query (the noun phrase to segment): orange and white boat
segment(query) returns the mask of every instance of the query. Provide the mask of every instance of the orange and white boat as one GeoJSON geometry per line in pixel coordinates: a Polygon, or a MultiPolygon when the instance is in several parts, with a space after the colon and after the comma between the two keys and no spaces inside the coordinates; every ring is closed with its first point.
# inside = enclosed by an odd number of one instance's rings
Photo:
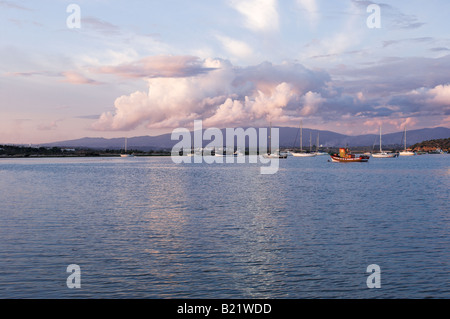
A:
{"type": "Polygon", "coordinates": [[[370,158],[370,156],[363,155],[359,155],[357,156],[354,154],[350,154],[349,150],[346,148],[340,148],[339,150],[339,154],[335,154],[331,155],[330,154],[332,162],[367,162],[370,158]]]}

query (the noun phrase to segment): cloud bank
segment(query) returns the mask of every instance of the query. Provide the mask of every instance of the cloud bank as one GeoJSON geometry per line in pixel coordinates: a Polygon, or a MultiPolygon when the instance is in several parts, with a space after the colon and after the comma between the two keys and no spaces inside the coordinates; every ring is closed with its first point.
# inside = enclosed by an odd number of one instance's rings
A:
{"type": "Polygon", "coordinates": [[[325,100],[321,97],[321,93],[326,87],[326,82],[331,79],[327,73],[320,71],[312,71],[299,64],[289,63],[278,65],[267,63],[244,68],[234,67],[229,61],[217,59],[206,59],[199,68],[208,71],[195,73],[189,76],[174,76],[151,78],[146,79],[149,88],[147,92],[137,91],[131,94],[117,98],[114,104],[116,111],[103,113],[93,125],[94,130],[130,130],[142,125],[149,127],[176,127],[196,119],[203,119],[206,125],[218,126],[257,123],[267,124],[267,121],[279,119],[285,117],[301,115],[309,115],[317,111],[319,106],[325,100]]]}
{"type": "Polygon", "coordinates": [[[202,119],[207,127],[266,126],[270,121],[282,124],[292,124],[303,118],[315,118],[323,123],[345,121],[353,118],[367,124],[383,121],[400,123],[412,117],[441,115],[445,118],[450,115],[450,83],[438,71],[450,67],[450,56],[437,59],[406,60],[402,59],[389,59],[374,66],[356,69],[337,69],[328,71],[310,69],[297,62],[274,64],[267,62],[252,66],[238,67],[226,60],[218,59],[199,60],[193,57],[166,57],[146,58],[130,64],[98,69],[98,72],[109,73],[121,77],[137,77],[147,81],[148,91],[139,91],[117,98],[114,103],[114,111],[105,112],[93,123],[92,129],[102,131],[120,131],[131,130],[141,126],[149,128],[172,128],[189,125],[196,119],[202,119]],[[434,68],[437,72],[432,81],[429,72],[434,68]],[[411,76],[405,78],[405,68],[409,68],[411,76]],[[417,62],[417,69],[410,68],[417,62]]]}

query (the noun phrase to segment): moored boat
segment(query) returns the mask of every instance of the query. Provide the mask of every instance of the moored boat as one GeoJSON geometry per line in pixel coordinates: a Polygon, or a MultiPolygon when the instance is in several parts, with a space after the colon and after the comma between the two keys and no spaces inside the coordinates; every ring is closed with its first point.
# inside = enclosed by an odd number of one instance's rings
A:
{"type": "Polygon", "coordinates": [[[283,152],[277,151],[273,153],[271,153],[263,154],[263,157],[266,158],[275,158],[284,159],[288,157],[288,154],[283,152]]]}
{"type": "Polygon", "coordinates": [[[313,153],[317,156],[320,156],[329,155],[329,153],[325,152],[319,150],[320,146],[319,139],[319,134],[320,134],[318,131],[317,135],[316,150],[317,151],[313,153]]]}
{"type": "Polygon", "coordinates": [[[370,158],[370,156],[363,155],[359,155],[357,156],[354,154],[350,154],[349,150],[346,148],[340,148],[339,150],[339,154],[336,154],[330,155],[332,162],[367,162],[370,158]]]}
{"type": "MultiPolygon", "coordinates": [[[[298,152],[291,152],[294,157],[315,157],[317,154],[311,152],[311,150],[310,148],[310,152],[307,152],[303,151],[303,142],[302,125],[302,121],[300,124],[300,151],[298,152]]],[[[311,134],[310,136],[310,145],[311,143],[311,134]]],[[[310,147],[311,148],[311,144],[310,147]]]]}
{"type": "Polygon", "coordinates": [[[288,153],[286,152],[280,152],[280,150],[276,150],[276,151],[272,153],[271,147],[272,147],[271,141],[272,129],[272,125],[270,122],[269,144],[269,149],[267,153],[261,155],[265,158],[274,158],[285,159],[288,157],[288,153]]]}
{"type": "Polygon", "coordinates": [[[404,150],[399,153],[400,156],[413,156],[417,154],[411,150],[409,150],[407,149],[406,138],[406,126],[405,124],[404,137],[404,150]]]}
{"type": "Polygon", "coordinates": [[[377,158],[395,158],[399,156],[399,153],[392,153],[386,152],[382,152],[380,153],[376,153],[372,154],[372,157],[377,158]]]}
{"type": "Polygon", "coordinates": [[[132,154],[128,154],[127,151],[127,138],[125,138],[125,142],[124,153],[122,153],[121,152],[120,157],[124,158],[129,157],[134,157],[134,155],[132,154]]]}
{"type": "Polygon", "coordinates": [[[401,156],[412,156],[416,155],[416,153],[412,151],[408,150],[403,150],[405,151],[402,151],[398,154],[401,156]]]}
{"type": "Polygon", "coordinates": [[[381,125],[380,127],[380,152],[378,153],[374,153],[373,152],[372,157],[377,158],[395,158],[399,156],[399,154],[398,153],[394,153],[388,152],[382,150],[382,140],[381,125]]]}
{"type": "Polygon", "coordinates": [[[234,152],[231,150],[227,150],[226,148],[221,151],[219,151],[215,150],[215,156],[218,157],[226,157],[228,156],[233,157],[244,156],[244,152],[243,154],[240,150],[238,150],[234,152]]]}
{"type": "Polygon", "coordinates": [[[314,157],[318,154],[314,153],[308,153],[304,152],[300,153],[294,152],[291,154],[295,157],[314,157]]]}

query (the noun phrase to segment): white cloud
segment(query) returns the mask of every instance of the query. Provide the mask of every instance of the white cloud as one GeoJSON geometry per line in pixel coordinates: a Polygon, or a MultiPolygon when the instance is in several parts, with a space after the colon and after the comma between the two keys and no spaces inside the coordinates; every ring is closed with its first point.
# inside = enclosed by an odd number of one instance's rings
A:
{"type": "Polygon", "coordinates": [[[429,92],[428,92],[430,96],[429,102],[433,104],[438,105],[450,106],[450,85],[439,85],[434,88],[429,90],[429,92]]]}
{"type": "Polygon", "coordinates": [[[231,6],[245,17],[245,23],[246,27],[254,31],[261,31],[265,32],[270,31],[274,31],[278,30],[279,26],[279,18],[276,0],[231,0],[230,3],[231,6]]]}
{"type": "Polygon", "coordinates": [[[301,9],[305,10],[305,15],[306,17],[309,21],[312,27],[314,27],[317,25],[319,18],[319,11],[318,5],[316,0],[297,0],[297,3],[301,9]]]}
{"type": "Polygon", "coordinates": [[[62,72],[62,77],[63,75],[65,79],[62,81],[67,83],[76,84],[99,84],[101,83],[91,79],[76,71],[65,71],[67,72],[62,72]]]}
{"type": "Polygon", "coordinates": [[[228,52],[235,57],[242,59],[246,59],[254,55],[252,48],[247,44],[245,42],[230,38],[225,36],[217,35],[217,38],[228,52]]]}
{"type": "Polygon", "coordinates": [[[273,65],[269,63],[264,63],[253,67],[241,68],[234,67],[229,62],[216,59],[206,59],[202,66],[209,69],[208,72],[185,77],[162,77],[146,79],[149,87],[148,92],[137,91],[131,94],[117,98],[114,104],[116,111],[103,113],[99,119],[92,125],[94,130],[130,130],[142,125],[154,128],[173,128],[185,125],[195,119],[203,119],[205,124],[209,126],[240,125],[248,125],[270,121],[283,121],[289,119],[290,113],[295,116],[316,114],[323,100],[321,95],[312,91],[320,91],[328,79],[326,74],[309,70],[298,64],[273,65]]]}
{"type": "Polygon", "coordinates": [[[304,95],[302,99],[303,105],[303,107],[300,114],[303,116],[308,116],[313,115],[317,113],[319,107],[325,100],[326,99],[322,98],[321,94],[309,91],[309,92],[304,95]]]}

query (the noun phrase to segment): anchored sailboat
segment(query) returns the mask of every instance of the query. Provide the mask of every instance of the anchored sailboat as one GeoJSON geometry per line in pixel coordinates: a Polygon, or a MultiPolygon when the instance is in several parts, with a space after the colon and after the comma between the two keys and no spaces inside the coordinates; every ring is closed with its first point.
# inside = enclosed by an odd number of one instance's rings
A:
{"type": "Polygon", "coordinates": [[[316,151],[314,154],[317,156],[328,155],[329,155],[328,153],[320,151],[319,148],[320,144],[319,143],[319,134],[320,134],[318,131],[317,136],[316,151]]]}
{"type": "MultiPolygon", "coordinates": [[[[300,124],[300,152],[292,152],[292,155],[295,157],[313,157],[317,155],[314,153],[309,153],[303,152],[302,145],[303,147],[302,143],[303,139],[302,134],[302,121],[300,124]]],[[[311,145],[311,140],[310,142],[311,145]]],[[[310,138],[311,139],[311,135],[310,138]]]]}
{"type": "Polygon", "coordinates": [[[394,158],[398,157],[398,153],[392,153],[386,152],[382,150],[382,140],[381,125],[380,127],[380,151],[381,152],[372,154],[373,157],[376,158],[394,158]]]}
{"type": "Polygon", "coordinates": [[[268,138],[269,138],[269,148],[268,153],[261,155],[265,158],[287,158],[288,154],[286,153],[281,153],[280,150],[277,150],[273,153],[272,154],[271,145],[272,147],[271,142],[272,129],[272,125],[270,122],[270,130],[268,138]]]}
{"type": "Polygon", "coordinates": [[[406,141],[406,126],[405,124],[404,137],[404,151],[402,151],[398,154],[401,156],[412,156],[416,155],[415,152],[410,151],[412,150],[407,150],[406,141]]]}
{"type": "Polygon", "coordinates": [[[125,142],[124,153],[120,154],[121,157],[134,157],[134,155],[132,154],[127,154],[127,138],[125,138],[125,142]]]}

